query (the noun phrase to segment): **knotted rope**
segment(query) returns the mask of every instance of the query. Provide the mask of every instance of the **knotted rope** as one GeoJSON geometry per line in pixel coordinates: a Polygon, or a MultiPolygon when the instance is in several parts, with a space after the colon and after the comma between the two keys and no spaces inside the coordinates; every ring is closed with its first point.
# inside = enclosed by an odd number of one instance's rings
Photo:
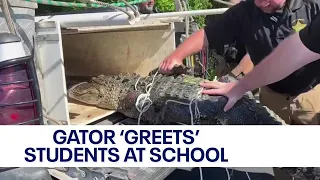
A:
{"type": "MultiPolygon", "coordinates": [[[[148,110],[151,106],[153,103],[151,99],[150,98],[150,93],[154,84],[155,77],[156,77],[159,71],[158,71],[153,75],[152,82],[147,85],[146,88],[146,93],[143,93],[138,96],[135,105],[136,108],[139,112],[138,121],[138,125],[140,125],[141,118],[142,114],[148,110]]],[[[192,109],[192,104],[195,103],[195,110],[194,108],[195,113],[195,117],[198,119],[200,119],[200,111],[197,104],[199,95],[201,95],[203,87],[197,94],[197,97],[193,98],[192,99],[189,103],[185,103],[180,101],[174,100],[166,100],[165,104],[169,103],[167,102],[172,102],[184,105],[188,105],[189,106],[190,116],[191,125],[194,125],[194,117],[192,109]]],[[[200,180],[203,180],[203,176],[202,169],[203,168],[199,167],[200,176],[200,180]]],[[[231,180],[231,177],[229,173],[228,168],[225,168],[228,176],[228,180],[231,180]]],[[[135,86],[135,90],[137,90],[137,86],[139,81],[141,78],[141,77],[136,81],[135,86]]],[[[247,171],[246,174],[249,180],[251,180],[250,176],[249,175],[247,171]]]]}

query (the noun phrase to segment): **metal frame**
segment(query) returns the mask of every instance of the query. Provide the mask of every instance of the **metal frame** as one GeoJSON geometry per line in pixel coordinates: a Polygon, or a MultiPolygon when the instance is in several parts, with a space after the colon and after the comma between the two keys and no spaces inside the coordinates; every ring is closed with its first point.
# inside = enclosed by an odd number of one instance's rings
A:
{"type": "MultiPolygon", "coordinates": [[[[122,27],[121,25],[128,25],[134,27],[128,21],[128,16],[122,12],[115,12],[87,13],[46,16],[39,16],[35,17],[35,45],[37,69],[41,77],[38,77],[41,91],[43,107],[49,117],[62,122],[62,124],[69,125],[70,123],[68,105],[68,101],[66,97],[67,92],[64,65],[64,59],[61,32],[61,28],[65,28],[103,26],[111,27],[116,29],[122,27]],[[60,87],[56,89],[52,88],[53,86],[60,87]]],[[[148,24],[154,24],[154,21],[161,19],[165,19],[168,21],[180,23],[179,18],[185,18],[191,16],[216,14],[220,14],[226,11],[229,8],[222,8],[218,9],[209,9],[203,10],[183,11],[166,13],[144,14],[140,15],[140,21],[135,24],[144,24],[144,26],[148,26],[148,24]]],[[[180,0],[175,0],[178,9],[182,8],[180,0]]],[[[181,25],[178,31],[183,31],[182,26],[181,25]]],[[[157,22],[161,24],[163,22],[157,22]]]]}
{"type": "MultiPolygon", "coordinates": [[[[36,22],[35,35],[34,39],[35,39],[34,45],[35,49],[35,60],[38,66],[37,68],[38,74],[39,85],[41,89],[42,100],[43,110],[47,116],[66,125],[70,125],[69,117],[68,102],[66,96],[67,93],[66,88],[66,84],[64,68],[64,61],[62,43],[61,32],[61,28],[59,22],[53,21],[47,21],[40,23],[36,22]]],[[[51,120],[44,117],[46,121],[51,120]]]]}
{"type": "MultiPolygon", "coordinates": [[[[130,25],[134,25],[129,23],[127,15],[121,12],[102,12],[100,13],[93,13],[71,14],[62,15],[44,16],[39,16],[35,17],[35,22],[52,21],[58,21],[63,28],[83,27],[98,26],[111,26],[130,25]]],[[[225,12],[228,8],[219,8],[217,9],[196,10],[188,11],[184,11],[164,13],[144,14],[140,15],[140,20],[136,20],[135,24],[139,24],[146,20],[157,19],[161,19],[172,18],[171,22],[173,21],[177,22],[178,18],[184,18],[190,16],[208,15],[221,14],[225,12]]]]}

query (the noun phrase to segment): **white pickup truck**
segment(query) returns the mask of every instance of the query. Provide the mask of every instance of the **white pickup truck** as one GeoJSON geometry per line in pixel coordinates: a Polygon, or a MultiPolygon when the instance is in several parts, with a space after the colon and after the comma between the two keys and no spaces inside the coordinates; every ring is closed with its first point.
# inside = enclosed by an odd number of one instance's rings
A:
{"type": "MultiPolygon", "coordinates": [[[[69,100],[66,96],[69,82],[80,80],[101,74],[118,74],[123,72],[138,73],[142,75],[147,75],[149,71],[156,68],[167,55],[175,49],[180,40],[179,34],[189,32],[189,21],[184,20],[186,16],[217,14],[223,13],[227,8],[192,11],[181,11],[170,13],[142,14],[133,21],[128,22],[128,16],[124,13],[115,11],[103,12],[76,12],[64,14],[33,17],[35,5],[19,0],[8,0],[14,11],[12,16],[16,21],[17,35],[7,33],[9,25],[5,28],[0,36],[0,105],[1,109],[0,118],[0,125],[21,124],[58,125],[98,125],[102,124],[115,125],[129,125],[136,124],[136,121],[114,112],[83,105],[69,100]],[[25,55],[22,49],[26,50],[25,55]]],[[[177,168],[114,168],[110,167],[89,169],[90,168],[0,168],[0,180],[52,180],[56,179],[67,180],[71,179],[86,180],[160,180],[165,179],[177,168]]],[[[179,168],[185,175],[185,179],[195,179],[189,173],[191,169],[179,168]]],[[[274,174],[264,170],[251,168],[250,171],[274,174]]],[[[227,174],[222,167],[223,175],[227,180],[227,174]]],[[[245,172],[242,168],[234,168],[240,171],[245,172]]],[[[2,17],[3,24],[8,20],[2,17]]],[[[196,172],[196,179],[201,176],[196,172]]],[[[179,4],[178,0],[174,1],[179,4]]]]}
{"type": "MultiPolygon", "coordinates": [[[[42,125],[96,125],[103,124],[116,125],[123,124],[128,125],[137,123],[135,121],[115,112],[87,106],[70,101],[66,96],[69,82],[102,74],[118,74],[123,72],[136,73],[147,75],[149,71],[156,68],[163,59],[176,48],[177,41],[181,41],[177,33],[183,33],[190,27],[183,21],[186,16],[197,15],[215,14],[224,12],[227,8],[219,9],[192,11],[182,11],[171,13],[142,14],[132,21],[128,21],[128,16],[122,12],[116,11],[70,13],[64,14],[33,17],[36,4],[18,0],[8,0],[15,13],[11,15],[13,20],[17,20],[15,24],[15,32],[8,34],[10,18],[3,16],[2,21],[7,25],[0,37],[0,83],[1,88],[0,97],[0,105],[2,109],[0,115],[0,124],[5,125],[18,124],[33,125],[37,124],[42,125]],[[18,53],[22,46],[26,53],[21,55],[18,53]]],[[[0,168],[0,179],[38,180],[65,179],[77,178],[83,180],[100,179],[98,175],[104,175],[104,179],[161,180],[168,176],[176,168],[113,168],[98,168],[102,174],[91,173],[88,168],[0,168]]]]}

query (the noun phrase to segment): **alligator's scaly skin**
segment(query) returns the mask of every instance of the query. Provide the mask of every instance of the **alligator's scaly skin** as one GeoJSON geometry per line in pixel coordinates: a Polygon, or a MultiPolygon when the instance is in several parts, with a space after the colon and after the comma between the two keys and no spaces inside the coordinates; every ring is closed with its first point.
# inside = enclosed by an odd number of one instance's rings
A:
{"type": "MultiPolygon", "coordinates": [[[[167,124],[170,122],[178,122],[191,124],[189,106],[171,102],[165,102],[168,100],[176,100],[188,104],[193,99],[197,99],[197,104],[200,114],[200,118],[194,120],[194,124],[206,125],[217,124],[284,124],[280,117],[267,108],[257,104],[252,96],[249,92],[235,104],[233,108],[226,112],[222,111],[228,99],[223,96],[210,96],[201,94],[201,88],[199,84],[203,79],[186,75],[184,76],[180,75],[172,76],[157,74],[154,79],[154,82],[150,93],[150,97],[152,104],[147,111],[142,114],[141,120],[152,124],[167,124]]],[[[68,97],[86,104],[96,106],[100,108],[112,110],[122,113],[128,117],[137,119],[140,114],[135,105],[138,96],[146,92],[147,86],[152,82],[153,76],[141,77],[136,74],[127,74],[123,75],[117,75],[111,76],[101,75],[94,78],[89,82],[80,83],[70,88],[68,92],[68,97]]],[[[225,76],[218,80],[224,82],[236,81],[235,77],[225,76]]],[[[192,107],[192,113],[195,114],[195,105],[193,102],[192,107]]]]}
{"type": "Polygon", "coordinates": [[[133,167],[127,168],[123,167],[119,168],[107,167],[85,167],[75,168],[69,167],[71,168],[53,168],[55,169],[62,172],[71,179],[80,180],[142,180],[159,179],[163,179],[169,175],[176,168],[162,167],[151,167],[145,168],[133,167]]]}

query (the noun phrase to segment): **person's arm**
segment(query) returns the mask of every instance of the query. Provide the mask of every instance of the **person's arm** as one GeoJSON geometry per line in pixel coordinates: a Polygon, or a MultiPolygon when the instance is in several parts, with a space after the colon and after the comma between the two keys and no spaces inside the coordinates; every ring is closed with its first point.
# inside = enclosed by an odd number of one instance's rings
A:
{"type": "Polygon", "coordinates": [[[247,54],[241,59],[240,63],[230,72],[233,74],[236,76],[238,76],[242,71],[245,74],[249,73],[253,68],[254,66],[250,58],[249,54],[247,54]]]}
{"type": "Polygon", "coordinates": [[[317,60],[320,59],[320,15],[318,15],[316,19],[308,26],[304,29],[299,32],[301,33],[296,33],[287,38],[282,42],[279,45],[275,50],[260,63],[249,73],[235,86],[235,90],[239,88],[244,92],[252,90],[281,80],[305,65],[317,60]]]}
{"type": "Polygon", "coordinates": [[[175,57],[179,59],[183,59],[198,52],[203,48],[208,46],[208,42],[204,29],[199,29],[201,30],[197,31],[188,37],[184,42],[180,44],[172,54],[174,54],[175,57]]]}
{"type": "Polygon", "coordinates": [[[246,54],[243,58],[240,63],[241,63],[241,65],[243,68],[243,72],[244,74],[248,74],[254,67],[253,62],[252,62],[250,57],[249,54],[246,54]]]}

